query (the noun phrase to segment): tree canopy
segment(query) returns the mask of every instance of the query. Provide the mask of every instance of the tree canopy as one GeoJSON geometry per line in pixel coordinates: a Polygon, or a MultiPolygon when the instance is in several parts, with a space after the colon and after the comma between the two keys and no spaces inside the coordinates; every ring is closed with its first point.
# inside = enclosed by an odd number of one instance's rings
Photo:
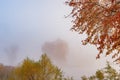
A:
{"type": "Polygon", "coordinates": [[[111,66],[109,62],[107,62],[106,67],[102,68],[104,69],[98,70],[97,70],[95,74],[89,77],[83,76],[80,78],[83,80],[120,80],[120,73],[119,73],[111,66]]]}
{"type": "Polygon", "coordinates": [[[72,23],[73,21],[73,25],[71,29],[72,30],[73,30],[79,33],[79,34],[83,34],[83,33],[87,34],[87,38],[86,39],[82,41],[85,46],[87,43],[92,44],[96,46],[99,52],[96,58],[100,58],[100,55],[104,52],[108,55],[112,53],[115,53],[112,56],[112,58],[115,58],[115,61],[120,62],[120,57],[118,56],[120,52],[120,0],[70,0],[66,2],[68,5],[72,7],[72,9],[71,14],[73,18],[72,23]]]}
{"type": "Polygon", "coordinates": [[[15,67],[15,68],[12,74],[9,78],[8,80],[72,80],[74,79],[67,77],[69,78],[64,77],[63,73],[60,68],[59,68],[53,64],[49,58],[48,58],[46,54],[43,54],[40,59],[39,61],[35,61],[28,58],[26,58],[20,66],[15,67]]]}

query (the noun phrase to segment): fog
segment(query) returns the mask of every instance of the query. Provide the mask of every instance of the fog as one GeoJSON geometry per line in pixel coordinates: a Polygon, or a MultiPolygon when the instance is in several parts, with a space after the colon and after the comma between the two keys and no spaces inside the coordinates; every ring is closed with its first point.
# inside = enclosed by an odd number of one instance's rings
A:
{"type": "Polygon", "coordinates": [[[59,39],[56,40],[51,42],[45,42],[42,47],[42,52],[47,54],[50,58],[57,62],[62,63],[66,62],[66,60],[69,50],[68,43],[63,40],[59,39]]]}
{"type": "Polygon", "coordinates": [[[60,65],[59,67],[62,68],[62,69],[65,74],[65,75],[72,76],[76,79],[75,80],[80,79],[80,76],[85,75],[89,75],[93,74],[96,70],[101,68],[105,66],[105,64],[106,60],[110,60],[111,59],[106,59],[104,55],[101,56],[101,59],[97,60],[96,61],[96,56],[98,52],[96,48],[95,47],[90,45],[84,46],[81,44],[81,40],[85,39],[85,35],[80,35],[74,32],[70,31],[71,25],[72,27],[71,18],[65,18],[65,16],[69,15],[71,8],[64,4],[65,0],[14,0],[1,0],[0,3],[0,12],[1,10],[0,17],[0,63],[2,63],[6,65],[18,65],[27,57],[31,58],[32,59],[37,60],[40,58],[41,54],[45,53],[48,54],[53,61],[53,63],[60,65]]]}

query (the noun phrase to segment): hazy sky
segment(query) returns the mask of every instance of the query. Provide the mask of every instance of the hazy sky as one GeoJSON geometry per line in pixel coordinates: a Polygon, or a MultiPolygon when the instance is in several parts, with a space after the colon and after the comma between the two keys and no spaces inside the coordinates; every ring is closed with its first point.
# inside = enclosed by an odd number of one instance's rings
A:
{"type": "Polygon", "coordinates": [[[71,8],[67,6],[64,4],[65,0],[0,0],[0,63],[4,63],[6,65],[16,65],[20,63],[24,58],[29,57],[32,59],[38,60],[39,59],[41,54],[42,54],[41,47],[45,44],[43,43],[54,41],[58,39],[62,39],[62,40],[66,41],[69,46],[69,52],[66,57],[67,59],[66,64],[62,66],[63,70],[65,71],[66,75],[73,75],[76,79],[80,78],[81,75],[90,75],[90,74],[95,72],[96,69],[101,68],[103,67],[105,63],[105,59],[97,60],[95,59],[97,52],[96,48],[93,46],[87,45],[89,46],[82,46],[81,44],[81,40],[85,38],[85,35],[78,35],[77,33],[73,32],[70,31],[70,27],[72,26],[70,18],[65,18],[70,12],[71,8]],[[13,54],[12,52],[12,48],[14,52],[14,47],[18,47],[17,48],[13,54]]]}

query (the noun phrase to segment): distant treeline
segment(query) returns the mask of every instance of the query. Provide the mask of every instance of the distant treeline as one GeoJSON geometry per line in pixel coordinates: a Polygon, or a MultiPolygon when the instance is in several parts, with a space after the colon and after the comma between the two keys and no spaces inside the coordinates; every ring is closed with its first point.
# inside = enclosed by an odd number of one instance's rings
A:
{"type": "MultiPolygon", "coordinates": [[[[5,66],[2,64],[0,64],[0,80],[73,80],[73,78],[71,77],[65,77],[61,69],[56,66],[52,64],[51,60],[48,58],[46,54],[43,54],[39,60],[37,61],[32,60],[28,58],[25,59],[20,65],[15,67],[9,66],[5,66]]],[[[100,70],[97,70],[95,74],[91,76],[87,77],[88,76],[82,76],[81,79],[84,80],[120,80],[120,74],[108,63],[110,62],[107,62],[106,67],[100,70]]]]}
{"type": "Polygon", "coordinates": [[[53,65],[51,61],[47,56],[46,54],[43,54],[40,59],[41,60],[36,61],[32,60],[28,58],[27,58],[23,61],[21,65],[15,67],[9,66],[5,66],[1,64],[0,67],[0,80],[73,80],[73,79],[68,77],[66,78],[63,74],[63,73],[60,68],[56,67],[58,66],[53,65]]]}
{"type": "Polygon", "coordinates": [[[120,73],[115,70],[117,69],[115,69],[111,66],[109,62],[107,62],[106,67],[102,68],[104,69],[98,70],[96,71],[94,75],[88,77],[84,76],[80,77],[83,79],[81,80],[120,80],[120,73]]]}

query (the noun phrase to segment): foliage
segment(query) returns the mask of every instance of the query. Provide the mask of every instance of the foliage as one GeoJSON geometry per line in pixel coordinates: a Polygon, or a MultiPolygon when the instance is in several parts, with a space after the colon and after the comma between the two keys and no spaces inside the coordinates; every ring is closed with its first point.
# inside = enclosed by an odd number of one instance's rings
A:
{"type": "Polygon", "coordinates": [[[69,78],[65,78],[63,75],[63,73],[57,66],[53,65],[49,58],[48,58],[46,54],[44,54],[40,57],[42,58],[38,61],[35,61],[28,58],[24,60],[22,64],[20,66],[16,67],[13,73],[12,73],[13,75],[8,79],[11,80],[72,80],[74,79],[67,77],[69,78]]]}
{"type": "Polygon", "coordinates": [[[88,77],[84,76],[80,78],[83,80],[120,80],[120,74],[108,63],[110,62],[107,62],[107,66],[104,68],[100,70],[97,70],[95,74],[95,75],[88,77]]]}
{"type": "Polygon", "coordinates": [[[102,71],[98,70],[97,72],[96,70],[96,78],[100,79],[98,80],[103,80],[104,78],[104,73],[103,75],[102,71]]]}
{"type": "Polygon", "coordinates": [[[1,64],[0,65],[0,80],[8,80],[11,75],[12,72],[14,68],[10,66],[5,66],[1,64]]]}
{"type": "Polygon", "coordinates": [[[87,77],[86,76],[82,76],[81,79],[83,80],[87,80],[87,77]]]}
{"type": "Polygon", "coordinates": [[[73,27],[71,29],[81,34],[85,33],[87,36],[87,38],[86,39],[82,41],[85,46],[88,43],[92,44],[96,46],[99,52],[96,58],[100,58],[100,54],[106,51],[106,55],[110,55],[113,51],[114,53],[112,56],[112,58],[114,58],[117,60],[114,60],[119,62],[120,57],[118,57],[118,55],[120,51],[120,0],[71,0],[66,2],[68,5],[72,7],[72,11],[71,14],[73,18],[73,27]]]}

